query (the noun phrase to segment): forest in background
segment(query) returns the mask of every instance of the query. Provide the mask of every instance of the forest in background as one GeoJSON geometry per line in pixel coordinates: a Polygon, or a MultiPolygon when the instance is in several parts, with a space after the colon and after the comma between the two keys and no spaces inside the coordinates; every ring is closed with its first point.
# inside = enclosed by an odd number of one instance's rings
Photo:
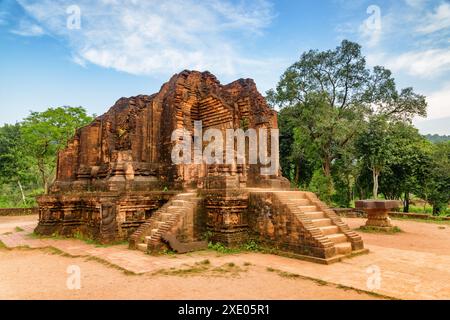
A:
{"type": "MultiPolygon", "coordinates": [[[[427,99],[410,88],[398,89],[390,70],[380,66],[368,69],[359,44],[345,40],[336,49],[324,51],[311,50],[302,54],[299,60],[284,72],[276,88],[267,92],[266,97],[271,107],[279,110],[280,146],[280,160],[284,176],[290,179],[293,187],[315,192],[322,200],[335,207],[351,207],[357,199],[381,198],[403,200],[405,212],[425,212],[441,215],[449,214],[448,205],[450,198],[450,136],[421,135],[411,123],[415,116],[426,117],[427,99]]],[[[46,193],[54,179],[57,154],[72,137],[77,129],[91,122],[95,116],[89,116],[84,108],[63,106],[32,113],[20,122],[0,127],[0,207],[31,207],[36,205],[35,197],[46,193]]]]}

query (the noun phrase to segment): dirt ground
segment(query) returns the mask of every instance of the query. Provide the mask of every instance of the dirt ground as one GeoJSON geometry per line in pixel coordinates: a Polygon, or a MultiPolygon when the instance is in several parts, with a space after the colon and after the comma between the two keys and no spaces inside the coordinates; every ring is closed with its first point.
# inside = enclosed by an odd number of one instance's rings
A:
{"type": "MultiPolygon", "coordinates": [[[[365,244],[371,244],[379,246],[407,250],[433,253],[441,255],[450,255],[450,222],[441,224],[403,220],[395,220],[392,223],[403,231],[395,234],[389,234],[361,232],[357,231],[363,238],[365,244]]],[[[365,224],[366,220],[358,218],[343,219],[353,230],[365,224]]]]}
{"type": "Polygon", "coordinates": [[[274,299],[375,299],[370,295],[350,290],[341,289],[333,285],[320,284],[310,280],[298,278],[293,278],[289,275],[281,275],[275,271],[269,272],[264,267],[237,265],[233,268],[238,271],[223,272],[219,274],[209,271],[200,272],[196,275],[128,275],[123,272],[101,264],[95,261],[88,261],[83,258],[75,258],[65,257],[44,252],[40,250],[3,250],[0,253],[0,299],[153,299],[247,299],[251,300],[274,299]],[[66,285],[69,275],[66,269],[71,265],[80,266],[81,276],[81,290],[69,290],[66,285]]]}
{"type": "MultiPolygon", "coordinates": [[[[450,299],[450,224],[440,224],[398,220],[393,221],[403,232],[395,234],[360,233],[370,253],[328,266],[278,256],[253,253],[219,256],[212,251],[174,257],[153,257],[121,247],[97,248],[77,240],[39,240],[29,239],[25,236],[36,222],[36,217],[0,217],[0,234],[9,233],[12,240],[32,244],[41,249],[0,249],[0,299],[246,299],[253,300],[276,299],[379,299],[385,296],[406,299],[450,299]],[[373,265],[379,266],[383,279],[381,288],[373,291],[383,296],[367,293],[367,268],[373,265]],[[140,275],[131,275],[113,266],[83,257],[66,257],[62,252],[69,252],[73,255],[84,253],[97,256],[127,268],[150,270],[140,275]],[[71,266],[79,266],[81,289],[71,290],[66,286],[70,275],[67,269],[71,266]],[[59,255],[42,248],[49,244],[60,249],[59,255]],[[20,233],[15,226],[26,228],[20,233]],[[166,268],[164,272],[156,272],[162,268],[166,268]],[[206,259],[208,263],[198,264],[206,259]],[[361,289],[354,290],[348,287],[361,289]]],[[[344,219],[350,227],[356,229],[365,223],[365,219],[344,219]]]]}
{"type": "Polygon", "coordinates": [[[35,225],[37,220],[38,220],[38,215],[30,215],[26,216],[0,216],[0,234],[3,234],[9,232],[14,232],[16,227],[32,225],[35,225]]]}

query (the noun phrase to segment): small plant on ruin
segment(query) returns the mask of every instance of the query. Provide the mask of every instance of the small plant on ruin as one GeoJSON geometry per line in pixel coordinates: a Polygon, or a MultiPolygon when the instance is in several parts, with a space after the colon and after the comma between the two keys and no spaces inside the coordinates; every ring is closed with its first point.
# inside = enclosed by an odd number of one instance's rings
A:
{"type": "Polygon", "coordinates": [[[251,240],[243,245],[243,249],[246,251],[256,251],[258,252],[262,250],[258,243],[256,241],[252,240],[251,240]]]}

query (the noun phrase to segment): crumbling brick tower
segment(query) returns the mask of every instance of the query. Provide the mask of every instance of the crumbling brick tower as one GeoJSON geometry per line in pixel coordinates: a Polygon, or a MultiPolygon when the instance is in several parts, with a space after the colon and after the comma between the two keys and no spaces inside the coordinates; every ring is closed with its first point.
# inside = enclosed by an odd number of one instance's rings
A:
{"type": "Polygon", "coordinates": [[[173,148],[180,141],[172,141],[172,133],[181,127],[193,133],[195,121],[201,121],[203,131],[213,128],[223,131],[227,129],[247,128],[272,130],[277,128],[277,113],[270,109],[251,79],[241,79],[224,86],[209,72],[183,71],[161,87],[157,94],[121,99],[106,113],[87,126],[78,130],[75,136],[59,155],[56,180],[51,188],[50,195],[39,197],[40,217],[36,232],[49,235],[55,233],[70,235],[79,232],[103,242],[129,239],[130,247],[151,251],[167,246],[182,252],[200,248],[204,245],[200,240],[207,230],[214,240],[230,245],[243,243],[251,237],[267,244],[301,257],[311,257],[318,261],[330,262],[363,249],[361,238],[353,232],[330,210],[310,193],[286,191],[290,184],[277,172],[270,176],[261,175],[261,165],[255,164],[230,165],[224,164],[174,164],[171,157],[173,148]]]}

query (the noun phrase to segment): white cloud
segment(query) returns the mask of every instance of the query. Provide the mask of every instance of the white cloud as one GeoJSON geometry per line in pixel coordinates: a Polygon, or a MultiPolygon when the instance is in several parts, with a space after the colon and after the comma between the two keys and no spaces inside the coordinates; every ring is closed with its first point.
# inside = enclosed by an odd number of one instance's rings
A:
{"type": "Polygon", "coordinates": [[[406,4],[414,8],[420,8],[424,6],[428,0],[405,0],[406,4]]]}
{"type": "Polygon", "coordinates": [[[87,62],[104,67],[135,74],[173,73],[185,69],[209,70],[224,75],[232,75],[265,62],[258,59],[254,60],[240,51],[244,51],[235,42],[235,37],[249,37],[261,34],[273,18],[272,5],[266,0],[242,0],[237,3],[230,0],[206,0],[201,2],[193,0],[147,1],[126,0],[76,1],[81,10],[81,29],[66,29],[67,9],[74,2],[61,0],[55,1],[46,0],[40,1],[18,0],[22,7],[50,34],[67,39],[73,52],[73,62],[83,65],[87,62]]]}
{"type": "Polygon", "coordinates": [[[42,27],[27,20],[21,20],[17,28],[11,30],[12,33],[22,36],[41,36],[45,33],[42,27]]]}
{"type": "Polygon", "coordinates": [[[370,65],[384,65],[395,72],[405,72],[409,75],[424,78],[434,78],[446,73],[450,70],[450,49],[446,48],[441,49],[431,49],[420,51],[410,51],[396,56],[388,55],[384,53],[379,53],[377,54],[373,53],[369,54],[367,60],[370,65]]]}
{"type": "MultiPolygon", "coordinates": [[[[428,115],[427,119],[436,119],[446,117],[450,117],[450,83],[446,83],[442,88],[437,91],[428,94],[427,99],[429,106],[428,111],[428,115]]],[[[449,130],[450,128],[450,122],[449,124],[449,130]]]]}
{"type": "Polygon", "coordinates": [[[421,26],[416,29],[419,33],[428,34],[433,33],[438,31],[450,28],[450,3],[443,3],[437,7],[434,12],[426,15],[425,22],[421,26]]]}

